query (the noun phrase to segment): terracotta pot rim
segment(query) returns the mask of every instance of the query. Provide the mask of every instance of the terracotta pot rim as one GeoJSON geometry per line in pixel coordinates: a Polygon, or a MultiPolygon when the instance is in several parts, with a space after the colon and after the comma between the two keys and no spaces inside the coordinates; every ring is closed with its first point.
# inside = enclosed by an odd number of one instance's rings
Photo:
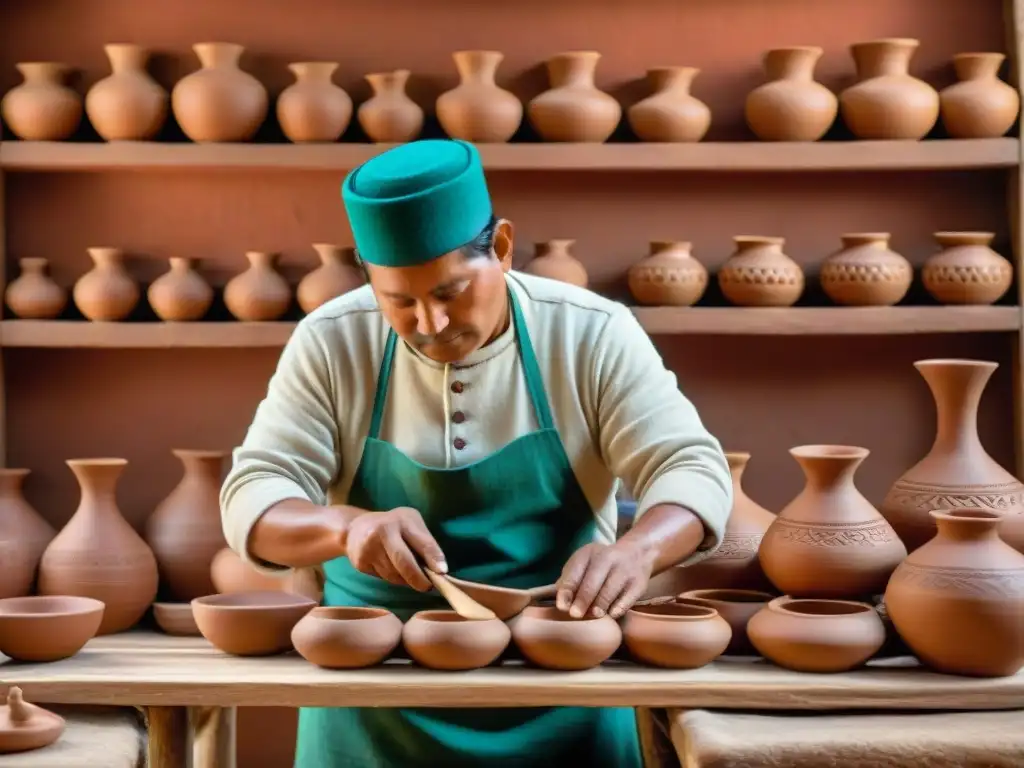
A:
{"type": "Polygon", "coordinates": [[[607,616],[599,617],[587,616],[580,618],[574,618],[567,611],[562,611],[553,605],[529,605],[518,615],[541,621],[556,623],[577,623],[582,624],[598,622],[606,622],[612,619],[607,616]]]}
{"type": "Polygon", "coordinates": [[[70,617],[93,614],[105,610],[105,604],[99,600],[83,596],[61,595],[35,595],[0,599],[0,621],[14,619],[31,621],[70,617]],[[66,605],[70,603],[74,607],[61,610],[45,610],[49,606],[55,606],[62,603],[66,605]],[[44,610],[16,610],[18,605],[31,606],[38,606],[44,610]],[[13,606],[15,610],[7,611],[3,610],[8,606],[13,606]]]}
{"type": "Polygon", "coordinates": [[[848,232],[840,234],[840,239],[855,238],[886,240],[891,239],[892,234],[888,232],[848,232]]]}
{"type": "Polygon", "coordinates": [[[221,593],[199,597],[190,602],[191,607],[210,608],[225,611],[239,611],[243,612],[262,611],[287,608],[296,608],[306,606],[311,608],[317,606],[317,601],[294,593],[279,591],[248,591],[221,593]],[[248,599],[255,602],[247,604],[232,603],[231,600],[248,599]]]}
{"type": "Polygon", "coordinates": [[[432,622],[454,624],[481,624],[489,622],[501,621],[497,619],[471,619],[460,616],[457,612],[452,609],[428,609],[414,613],[410,620],[415,619],[432,622]]]}
{"type": "Polygon", "coordinates": [[[846,616],[856,616],[875,612],[874,608],[869,604],[857,601],[837,599],[813,598],[794,598],[787,596],[782,596],[772,600],[766,607],[770,610],[815,620],[826,620],[846,616]],[[824,605],[850,609],[846,611],[817,613],[797,610],[793,608],[794,604],[798,606],[809,607],[813,605],[824,605]]]}
{"type": "Polygon", "coordinates": [[[820,54],[824,54],[824,50],[821,46],[807,45],[793,45],[791,46],[779,46],[768,49],[767,53],[781,52],[811,52],[820,54]]]}
{"type": "Polygon", "coordinates": [[[954,521],[959,522],[980,524],[984,525],[997,521],[1002,521],[1004,516],[994,512],[977,507],[967,507],[963,508],[946,510],[932,510],[928,513],[934,520],[954,521]]]}
{"type": "Polygon", "coordinates": [[[983,58],[994,59],[999,58],[1003,60],[1008,56],[1004,53],[993,51],[968,51],[955,54],[951,57],[954,61],[958,60],[962,60],[970,58],[983,58]]]}
{"type": "Polygon", "coordinates": [[[321,606],[314,607],[308,615],[311,619],[333,624],[338,623],[365,622],[395,616],[392,612],[384,608],[367,606],[321,606]]]}
{"type": "Polygon", "coordinates": [[[979,237],[994,238],[996,233],[991,231],[971,230],[946,230],[942,231],[936,231],[932,233],[933,238],[946,237],[979,237]]]}
{"type": "Polygon", "coordinates": [[[377,78],[395,76],[407,76],[411,74],[411,70],[402,68],[391,70],[384,70],[372,72],[365,74],[364,77],[368,79],[371,78],[377,78]]]}
{"type": "Polygon", "coordinates": [[[706,589],[689,590],[679,595],[678,599],[689,599],[704,600],[723,603],[746,604],[769,603],[778,596],[765,591],[733,588],[712,588],[706,589]]]}
{"type": "Polygon", "coordinates": [[[769,245],[785,245],[785,238],[778,236],[752,235],[734,235],[732,241],[736,244],[751,244],[755,243],[769,245]]]}
{"type": "Polygon", "coordinates": [[[64,462],[69,466],[127,466],[128,460],[123,458],[109,457],[99,457],[97,458],[82,458],[68,459],[64,462]]]}
{"type": "Polygon", "coordinates": [[[994,370],[999,367],[999,363],[993,361],[989,361],[961,358],[935,358],[916,361],[912,364],[917,368],[946,367],[971,368],[990,370],[994,370]]]}
{"type": "Polygon", "coordinates": [[[792,456],[800,458],[824,458],[847,459],[864,459],[871,453],[869,449],[858,446],[834,444],[810,444],[792,447],[789,451],[792,456]]]}
{"type": "Polygon", "coordinates": [[[895,45],[905,47],[920,47],[920,39],[905,37],[883,37],[851,44],[851,48],[886,45],[895,45]]]}
{"type": "Polygon", "coordinates": [[[684,622],[705,621],[713,619],[719,616],[718,610],[708,605],[691,603],[677,598],[667,602],[636,605],[628,611],[627,615],[632,614],[656,621],[673,622],[684,622]]]}
{"type": "Polygon", "coordinates": [[[154,611],[158,611],[178,614],[179,613],[183,614],[187,612],[191,614],[192,608],[191,602],[155,602],[151,605],[154,611]]]}

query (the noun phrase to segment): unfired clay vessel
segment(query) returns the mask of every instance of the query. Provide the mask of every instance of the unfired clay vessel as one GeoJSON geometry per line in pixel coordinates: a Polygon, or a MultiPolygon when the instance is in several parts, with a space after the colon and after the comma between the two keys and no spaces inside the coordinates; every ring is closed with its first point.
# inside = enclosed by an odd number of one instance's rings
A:
{"type": "Polygon", "coordinates": [[[46,595],[79,595],[101,600],[106,606],[98,634],[104,635],[127,630],[139,621],[152,603],[157,593],[158,575],[156,560],[150,548],[121,515],[116,500],[117,485],[127,463],[125,459],[78,459],[66,461],[81,486],[81,501],[74,515],[48,546],[41,560],[38,593],[46,595]]]}
{"type": "Polygon", "coordinates": [[[572,255],[572,248],[576,241],[572,239],[556,239],[535,244],[535,257],[525,267],[523,271],[535,275],[568,283],[582,287],[586,287],[588,283],[588,277],[585,266],[572,255]]]}
{"type": "Polygon", "coordinates": [[[342,295],[364,284],[365,275],[356,262],[354,248],[316,242],[313,246],[320,259],[321,265],[303,277],[296,289],[296,299],[302,310],[308,314],[331,299],[342,295]]]}
{"type": "Polygon", "coordinates": [[[35,595],[0,600],[0,653],[19,661],[34,663],[49,663],[74,656],[95,636],[100,626],[105,609],[101,601],[87,597],[35,595]]]}
{"type": "Polygon", "coordinates": [[[211,579],[216,591],[220,593],[281,591],[293,592],[319,601],[321,589],[320,579],[314,569],[298,569],[279,576],[272,576],[261,573],[242,560],[231,548],[225,547],[214,556],[210,568],[211,579]]]}
{"type": "Polygon", "coordinates": [[[943,123],[949,135],[954,138],[966,139],[995,138],[1004,136],[1017,119],[1020,107],[1020,98],[1016,89],[999,79],[998,73],[1006,57],[1001,53],[961,53],[952,58],[958,82],[940,91],[940,110],[943,123]]]}
{"type": "Polygon", "coordinates": [[[202,319],[208,311],[214,298],[213,289],[195,268],[193,259],[184,257],[171,257],[169,261],[170,269],[154,281],[148,288],[147,299],[155,314],[163,321],[174,322],[196,321],[202,319]]]}
{"type": "Polygon", "coordinates": [[[925,664],[942,673],[992,677],[1013,675],[1024,666],[1024,556],[1001,541],[999,534],[1000,516],[989,511],[965,508],[931,513],[937,524],[937,536],[909,556],[894,573],[885,594],[886,610],[899,633],[916,656],[925,664]]]}
{"type": "Polygon", "coordinates": [[[747,635],[747,625],[752,617],[776,596],[767,592],[738,589],[699,589],[685,592],[676,599],[677,602],[708,607],[714,609],[730,626],[732,633],[730,641],[724,653],[732,655],[751,654],[755,652],[747,635]]]}
{"type": "Polygon", "coordinates": [[[219,42],[193,44],[193,49],[200,61],[201,68],[178,81],[171,94],[173,113],[186,136],[196,142],[241,142],[251,140],[264,121],[268,110],[268,98],[266,90],[259,80],[241,69],[239,65],[245,47],[238,44],[219,42]]]}
{"type": "Polygon", "coordinates": [[[745,117],[748,125],[756,136],[762,141],[817,141],[825,135],[834,122],[838,111],[838,99],[831,91],[814,79],[814,70],[823,53],[819,46],[796,46],[770,50],[765,53],[763,64],[768,81],[748,94],[745,104],[745,117]]]}
{"type": "Polygon", "coordinates": [[[781,511],[767,531],[761,544],[759,558],[766,575],[782,593],[795,597],[818,598],[846,598],[869,597],[882,592],[891,574],[908,552],[892,527],[854,485],[854,473],[870,452],[865,448],[835,445],[807,445],[789,450],[805,474],[806,484],[800,494],[781,511]]]}
{"type": "Polygon", "coordinates": [[[717,276],[720,289],[729,302],[737,306],[782,307],[793,306],[802,294],[805,284],[804,274],[800,266],[783,252],[784,237],[737,236],[733,238],[736,249],[719,271],[717,276]]]}
{"type": "Polygon", "coordinates": [[[490,665],[499,658],[509,644],[511,633],[508,626],[498,619],[480,620],[466,619],[449,610],[430,610],[417,612],[403,625],[402,642],[410,657],[420,665],[428,668],[448,671],[476,669],[490,665]]]}
{"type": "Polygon", "coordinates": [[[301,618],[316,606],[315,600],[295,594],[276,591],[272,592],[250,592],[210,595],[194,599],[191,604],[197,626],[201,633],[213,646],[226,653],[239,656],[266,656],[284,653],[292,649],[291,632],[301,618]]]}
{"type": "Polygon", "coordinates": [[[622,643],[622,632],[618,623],[610,617],[576,619],[552,606],[530,606],[510,621],[513,641],[526,660],[540,667],[564,671],[588,669],[597,666],[611,657],[622,643]]]}
{"type": "Polygon", "coordinates": [[[297,652],[313,664],[330,669],[347,669],[369,667],[384,661],[400,643],[403,630],[402,622],[393,613],[382,608],[321,606],[314,609],[304,616],[292,630],[292,642],[297,652]]]}
{"type": "Polygon", "coordinates": [[[659,306],[691,306],[699,301],[708,286],[708,270],[692,254],[692,243],[680,241],[652,241],[650,245],[649,255],[629,268],[627,279],[630,292],[639,304],[659,306]]]}
{"type": "Polygon", "coordinates": [[[68,139],[74,134],[80,124],[83,112],[82,99],[76,92],[64,84],[64,80],[71,70],[66,64],[54,62],[27,62],[14,65],[25,81],[7,92],[0,103],[0,112],[6,124],[15,135],[24,140],[57,141],[68,139]]]}
{"type": "Polygon", "coordinates": [[[594,51],[577,51],[559,54],[547,62],[548,75],[551,88],[533,99],[528,106],[528,116],[531,124],[543,140],[553,142],[575,142],[598,143],[606,141],[615,130],[622,116],[622,108],[616,99],[596,88],[595,73],[601,54],[594,51]]]}
{"type": "Polygon", "coordinates": [[[841,235],[842,249],[826,258],[821,267],[820,283],[827,296],[836,304],[852,306],[893,306],[903,299],[911,286],[913,278],[913,269],[909,260],[889,248],[890,233],[856,233],[841,235]]]}
{"type": "Polygon", "coordinates": [[[10,754],[40,749],[56,742],[61,736],[65,728],[65,720],[54,713],[25,701],[20,688],[14,686],[8,689],[5,706],[0,707],[0,754],[10,754]]]}
{"type": "Polygon", "coordinates": [[[942,250],[927,259],[922,269],[922,281],[927,291],[940,303],[955,305],[991,305],[1004,296],[1012,284],[1013,268],[1010,262],[990,247],[995,235],[990,232],[938,232],[933,235],[942,250]]]}
{"type": "Polygon", "coordinates": [[[372,141],[379,143],[400,143],[412,141],[418,137],[422,130],[424,119],[424,110],[407,95],[406,88],[410,75],[410,70],[401,69],[389,72],[372,73],[365,76],[372,89],[373,96],[357,108],[357,119],[362,129],[372,141]]]}
{"type": "Polygon", "coordinates": [[[297,80],[281,93],[276,104],[276,116],[285,136],[291,141],[297,143],[330,142],[337,141],[349,125],[353,110],[353,103],[346,91],[333,82],[332,78],[339,65],[334,62],[298,62],[287,65],[297,80]]]}
{"type": "Polygon", "coordinates": [[[23,482],[30,473],[29,469],[1,468],[0,473],[0,598],[18,597],[29,594],[35,581],[37,569],[44,550],[55,535],[55,530],[23,497],[23,482]]]}
{"type": "Polygon", "coordinates": [[[627,109],[627,119],[633,131],[642,142],[699,142],[710,128],[712,117],[710,108],[691,94],[692,85],[700,70],[693,67],[663,67],[648,70],[647,79],[652,91],[651,95],[627,109]]]}
{"type": "Polygon", "coordinates": [[[257,251],[248,251],[245,255],[250,264],[249,268],[229,281],[224,290],[224,301],[230,313],[237,319],[243,321],[276,321],[288,311],[292,300],[292,291],[285,279],[275,270],[276,254],[257,251]]]}
{"type": "Polygon", "coordinates": [[[169,99],[168,92],[147,73],[146,66],[149,55],[147,50],[135,44],[109,44],[103,46],[111,65],[112,74],[98,81],[86,94],[85,109],[91,124],[104,140],[151,140],[162,128],[168,115],[169,99]]]}
{"type": "Polygon", "coordinates": [[[626,613],[622,623],[623,642],[633,658],[642,663],[664,668],[691,669],[702,667],[720,656],[728,646],[732,635],[731,626],[711,607],[672,602],[653,605],[635,606],[626,613]]]}
{"type": "Polygon", "coordinates": [[[55,282],[47,273],[48,260],[39,256],[19,259],[21,274],[8,285],[5,295],[6,302],[13,314],[22,319],[53,319],[58,317],[66,307],[68,295],[66,290],[55,282]]]}
{"type": "Polygon", "coordinates": [[[104,322],[125,320],[138,305],[141,295],[140,287],[127,271],[124,264],[124,254],[120,249],[108,247],[91,247],[87,250],[94,263],[93,268],[75,282],[72,292],[73,300],[80,312],[89,320],[104,322]]]}
{"type": "Polygon", "coordinates": [[[501,143],[509,141],[518,129],[523,118],[523,104],[515,95],[496,84],[496,72],[504,56],[499,51],[469,50],[452,53],[461,83],[455,88],[440,95],[436,103],[436,113],[442,128],[449,137],[477,143],[501,143]]]}

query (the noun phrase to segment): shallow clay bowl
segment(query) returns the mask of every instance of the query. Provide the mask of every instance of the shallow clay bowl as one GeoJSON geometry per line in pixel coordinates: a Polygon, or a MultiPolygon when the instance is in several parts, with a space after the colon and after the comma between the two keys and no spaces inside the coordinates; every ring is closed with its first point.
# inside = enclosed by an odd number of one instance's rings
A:
{"type": "Polygon", "coordinates": [[[201,634],[196,624],[193,614],[191,603],[156,603],[152,606],[154,619],[160,629],[168,635],[181,636],[197,636],[201,634]]]}
{"type": "Polygon", "coordinates": [[[747,636],[747,625],[752,617],[776,596],[760,591],[736,589],[704,589],[685,592],[677,598],[676,602],[713,608],[732,628],[732,638],[724,653],[733,655],[750,655],[756,653],[747,636]]]}
{"type": "Polygon", "coordinates": [[[212,595],[194,599],[191,604],[195,621],[200,632],[213,646],[229,654],[243,656],[263,656],[283,653],[292,649],[291,632],[300,619],[317,605],[313,600],[290,592],[240,592],[212,595]]]}
{"type": "Polygon", "coordinates": [[[105,607],[103,602],[92,598],[75,596],[32,596],[0,599],[0,652],[16,660],[28,662],[51,662],[71,657],[80,651],[85,644],[95,636],[101,623],[105,607]]]}
{"type": "Polygon", "coordinates": [[[508,626],[499,619],[474,620],[464,618],[450,610],[428,610],[416,613],[404,624],[402,635],[402,642],[410,657],[421,666],[439,670],[467,670],[485,667],[497,660],[510,642],[511,634],[508,626]]]}
{"type": "Polygon", "coordinates": [[[515,644],[525,658],[537,666],[558,670],[580,670],[592,668],[609,659],[622,643],[622,632],[618,623],[607,615],[600,618],[572,618],[568,613],[551,606],[530,606],[509,622],[515,644]]]}
{"type": "Polygon", "coordinates": [[[659,667],[677,669],[695,669],[710,663],[724,652],[732,637],[730,625],[712,607],[676,602],[637,606],[627,612],[622,623],[623,640],[633,658],[642,663],[659,667]]]}
{"type": "Polygon", "coordinates": [[[367,667],[383,662],[395,649],[401,640],[403,625],[396,615],[385,609],[372,607],[333,607],[321,606],[313,609],[297,623],[291,633],[291,639],[296,651],[308,661],[318,666],[331,669],[346,669],[367,667]]]}
{"type": "Polygon", "coordinates": [[[492,611],[498,619],[505,621],[519,614],[528,606],[537,601],[554,597],[558,586],[553,584],[527,589],[517,589],[483,584],[448,576],[448,581],[454,584],[474,600],[492,611]]]}

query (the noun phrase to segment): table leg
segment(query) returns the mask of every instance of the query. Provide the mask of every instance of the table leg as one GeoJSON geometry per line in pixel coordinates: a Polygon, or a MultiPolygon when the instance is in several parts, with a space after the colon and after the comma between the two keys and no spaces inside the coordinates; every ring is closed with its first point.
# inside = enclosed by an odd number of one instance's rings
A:
{"type": "Polygon", "coordinates": [[[237,710],[232,707],[189,707],[189,722],[193,733],[192,768],[236,768],[237,760],[236,738],[237,710]]]}
{"type": "Polygon", "coordinates": [[[189,763],[188,758],[188,720],[186,707],[175,707],[154,706],[146,708],[147,737],[147,765],[151,768],[187,768],[189,763]]]}

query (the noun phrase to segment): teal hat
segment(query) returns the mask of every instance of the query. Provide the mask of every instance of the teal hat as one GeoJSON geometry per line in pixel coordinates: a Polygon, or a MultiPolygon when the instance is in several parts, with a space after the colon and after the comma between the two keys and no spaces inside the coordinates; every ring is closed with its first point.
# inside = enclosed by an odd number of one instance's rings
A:
{"type": "Polygon", "coordinates": [[[492,207],[479,153],[472,144],[459,140],[433,139],[407,143],[381,153],[350,172],[342,184],[342,194],[357,250],[362,259],[370,264],[393,267],[405,267],[423,264],[470,243],[486,227],[492,215],[492,207]]]}

